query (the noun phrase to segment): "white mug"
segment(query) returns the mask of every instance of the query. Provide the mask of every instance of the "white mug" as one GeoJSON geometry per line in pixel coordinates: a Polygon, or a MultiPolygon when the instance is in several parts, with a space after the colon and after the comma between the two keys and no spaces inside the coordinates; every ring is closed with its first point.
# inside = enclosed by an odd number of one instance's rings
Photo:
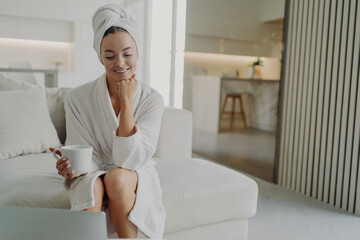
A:
{"type": "Polygon", "coordinates": [[[93,148],[91,146],[87,145],[67,145],[69,146],[64,146],[60,148],[56,148],[53,152],[53,156],[57,159],[59,159],[62,157],[66,157],[69,161],[70,159],[71,167],[70,171],[74,170],[75,174],[82,174],[87,173],[89,172],[91,167],[92,153],[93,148]],[[57,155],[55,151],[59,151],[61,152],[61,156],[57,155]]]}

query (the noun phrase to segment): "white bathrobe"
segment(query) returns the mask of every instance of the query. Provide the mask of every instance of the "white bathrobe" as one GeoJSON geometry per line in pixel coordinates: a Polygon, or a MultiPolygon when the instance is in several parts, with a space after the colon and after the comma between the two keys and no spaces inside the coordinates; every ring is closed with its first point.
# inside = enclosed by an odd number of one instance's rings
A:
{"type": "Polygon", "coordinates": [[[80,210],[93,207],[95,203],[93,185],[97,177],[116,167],[120,167],[136,171],[138,176],[138,183],[135,204],[129,215],[129,220],[136,225],[141,232],[151,238],[162,238],[165,222],[165,213],[162,202],[162,192],[158,175],[154,166],[155,162],[152,158],[156,148],[164,106],[163,100],[160,94],[150,87],[139,82],[133,99],[135,134],[129,137],[119,137],[115,135],[119,123],[119,119],[114,112],[108,91],[105,74],[98,79],[71,90],[68,96],[66,106],[66,120],[67,134],[66,145],[77,144],[87,144],[93,146],[92,170],[86,175],[72,181],[69,190],[70,201],[72,210],[80,210]]]}

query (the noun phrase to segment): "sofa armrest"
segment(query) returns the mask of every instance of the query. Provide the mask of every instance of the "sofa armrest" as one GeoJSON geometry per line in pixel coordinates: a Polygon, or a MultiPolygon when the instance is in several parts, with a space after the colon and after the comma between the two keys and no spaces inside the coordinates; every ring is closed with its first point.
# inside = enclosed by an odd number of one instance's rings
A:
{"type": "Polygon", "coordinates": [[[179,109],[166,107],[163,115],[160,132],[159,136],[157,149],[155,153],[154,157],[160,158],[181,159],[190,159],[192,152],[192,113],[184,109],[179,109]]]}

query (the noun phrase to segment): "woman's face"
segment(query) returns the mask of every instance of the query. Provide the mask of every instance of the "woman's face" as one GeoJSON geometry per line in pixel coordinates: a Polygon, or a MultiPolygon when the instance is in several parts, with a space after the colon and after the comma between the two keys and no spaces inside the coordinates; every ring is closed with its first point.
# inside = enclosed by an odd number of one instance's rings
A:
{"type": "Polygon", "coordinates": [[[135,42],[131,36],[126,32],[117,32],[106,35],[103,39],[101,46],[101,54],[102,62],[106,70],[108,80],[113,81],[118,81],[130,79],[135,72],[138,56],[138,54],[135,42]]]}

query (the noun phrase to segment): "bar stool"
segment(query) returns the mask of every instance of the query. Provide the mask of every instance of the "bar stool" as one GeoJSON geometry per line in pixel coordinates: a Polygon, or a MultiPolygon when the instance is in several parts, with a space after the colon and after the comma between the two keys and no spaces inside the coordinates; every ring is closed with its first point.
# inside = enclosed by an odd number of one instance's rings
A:
{"type": "Polygon", "coordinates": [[[243,93],[226,93],[225,99],[221,110],[221,115],[228,114],[230,114],[230,127],[232,130],[235,115],[241,115],[243,119],[245,128],[247,127],[247,125],[245,113],[244,111],[242,97],[243,93]],[[229,98],[232,100],[231,107],[231,111],[225,111],[227,103],[229,98]],[[240,100],[239,101],[239,110],[238,113],[235,109],[236,99],[240,100]]]}

